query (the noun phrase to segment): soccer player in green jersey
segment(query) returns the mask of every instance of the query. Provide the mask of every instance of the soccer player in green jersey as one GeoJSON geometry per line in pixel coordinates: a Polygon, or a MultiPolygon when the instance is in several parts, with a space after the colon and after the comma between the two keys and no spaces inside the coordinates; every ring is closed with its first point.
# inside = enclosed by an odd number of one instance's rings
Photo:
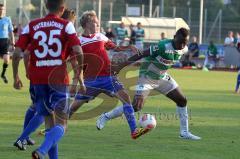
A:
{"type": "Polygon", "coordinates": [[[215,67],[217,60],[218,57],[217,56],[218,53],[217,48],[213,42],[214,41],[210,41],[210,43],[208,47],[207,53],[205,55],[205,59],[203,67],[203,71],[209,71],[207,67],[207,65],[211,64],[210,65],[209,67],[211,70],[214,66],[215,67]]]}
{"type": "MultiPolygon", "coordinates": [[[[189,32],[186,28],[181,28],[175,33],[174,39],[170,40],[164,40],[155,45],[152,45],[147,49],[143,51],[139,51],[139,53],[131,57],[125,62],[117,66],[113,66],[112,71],[117,74],[121,69],[130,64],[135,62],[144,57],[144,62],[141,64],[137,88],[133,103],[136,112],[137,111],[141,110],[144,104],[144,102],[148,96],[151,90],[157,90],[158,92],[163,94],[176,103],[177,107],[177,111],[179,116],[180,122],[180,138],[193,140],[197,140],[201,139],[201,138],[192,134],[189,130],[188,125],[188,121],[187,100],[176,82],[167,72],[167,71],[174,63],[180,59],[182,55],[188,51],[187,45],[189,37],[189,32]]],[[[102,129],[105,125],[108,120],[121,116],[123,111],[123,107],[116,107],[115,109],[109,112],[102,114],[98,119],[96,125],[98,129],[102,129]]]]}
{"type": "Polygon", "coordinates": [[[139,21],[137,24],[137,29],[135,30],[136,34],[136,40],[135,44],[136,42],[136,46],[139,50],[143,50],[143,42],[145,35],[144,29],[143,29],[141,24],[139,21]]]}
{"type": "Polygon", "coordinates": [[[126,28],[125,29],[125,25],[123,22],[119,24],[121,25],[115,29],[116,37],[117,37],[116,42],[117,45],[122,45],[123,41],[124,43],[125,38],[129,37],[128,36],[128,32],[126,28]]]}

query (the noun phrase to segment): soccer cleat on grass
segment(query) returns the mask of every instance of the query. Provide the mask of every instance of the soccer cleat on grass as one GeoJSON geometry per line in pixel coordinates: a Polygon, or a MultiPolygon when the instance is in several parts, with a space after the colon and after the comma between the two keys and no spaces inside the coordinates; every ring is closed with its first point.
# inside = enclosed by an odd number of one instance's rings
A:
{"type": "Polygon", "coordinates": [[[150,125],[145,128],[137,128],[131,135],[132,139],[136,139],[145,134],[149,132],[153,129],[152,125],[150,125]]]}
{"type": "Polygon", "coordinates": [[[18,148],[19,150],[24,151],[26,150],[26,146],[27,144],[25,140],[24,141],[18,140],[12,145],[18,148]]]}
{"type": "Polygon", "coordinates": [[[39,151],[36,150],[32,152],[32,159],[44,159],[44,155],[39,152],[39,151]]]}
{"type": "Polygon", "coordinates": [[[5,84],[9,83],[8,82],[8,78],[7,80],[6,76],[1,76],[2,79],[5,84]]]}
{"type": "Polygon", "coordinates": [[[182,139],[195,140],[200,140],[201,138],[201,137],[194,135],[189,132],[186,132],[179,135],[181,136],[178,136],[182,139]]]}
{"type": "Polygon", "coordinates": [[[35,144],[35,141],[33,139],[29,138],[27,139],[26,140],[27,145],[31,146],[35,144]]]}
{"type": "Polygon", "coordinates": [[[106,113],[104,113],[100,115],[96,122],[96,126],[98,130],[99,130],[103,129],[106,123],[109,119],[105,114],[106,113]]]}

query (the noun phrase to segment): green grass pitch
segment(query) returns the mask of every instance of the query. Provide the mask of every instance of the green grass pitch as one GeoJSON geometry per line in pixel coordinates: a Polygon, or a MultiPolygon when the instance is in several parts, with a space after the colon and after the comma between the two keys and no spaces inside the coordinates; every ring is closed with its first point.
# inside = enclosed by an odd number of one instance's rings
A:
{"type": "MultiPolygon", "coordinates": [[[[131,139],[128,127],[124,119],[120,118],[110,121],[102,131],[98,131],[95,126],[95,122],[96,118],[85,120],[75,120],[69,121],[69,126],[66,134],[59,144],[59,158],[62,159],[155,159],[174,159],[178,158],[185,159],[239,159],[240,153],[239,149],[240,145],[240,94],[233,94],[236,78],[236,73],[228,72],[207,72],[187,70],[177,70],[173,69],[169,72],[179,84],[188,98],[188,105],[190,109],[190,129],[193,133],[202,137],[201,141],[187,141],[178,138],[179,132],[179,121],[173,116],[176,111],[175,104],[162,95],[154,95],[148,98],[148,99],[142,112],[156,112],[157,118],[157,126],[155,130],[143,137],[135,141],[131,139]]],[[[30,158],[31,151],[37,148],[44,137],[37,135],[37,131],[31,137],[36,140],[37,144],[33,147],[29,147],[25,152],[18,151],[12,144],[20,133],[22,129],[23,120],[25,112],[30,102],[28,90],[29,83],[24,77],[24,70],[21,64],[20,70],[24,85],[23,89],[19,91],[12,89],[12,79],[7,85],[0,81],[0,159],[23,159],[30,158]]],[[[80,112],[90,111],[103,101],[101,98],[83,106],[80,112]]],[[[101,112],[97,109],[96,113],[90,115],[95,116],[101,112]]],[[[11,67],[8,71],[8,76],[11,77],[11,67]]],[[[103,98],[111,103],[112,98],[103,98]]]]}

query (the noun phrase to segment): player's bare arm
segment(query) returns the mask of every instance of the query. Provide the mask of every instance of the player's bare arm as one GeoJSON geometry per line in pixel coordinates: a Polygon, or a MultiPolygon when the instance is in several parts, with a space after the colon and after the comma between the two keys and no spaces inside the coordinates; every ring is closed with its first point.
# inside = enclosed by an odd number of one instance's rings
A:
{"type": "Polygon", "coordinates": [[[127,45],[129,46],[116,46],[113,50],[116,52],[124,51],[129,50],[133,51],[135,55],[138,51],[138,50],[135,46],[131,45],[127,45]]]}
{"type": "Polygon", "coordinates": [[[82,93],[85,93],[86,92],[86,88],[84,84],[83,73],[83,53],[82,48],[78,45],[74,46],[73,45],[72,49],[74,53],[75,53],[77,57],[78,67],[79,71],[76,72],[79,72],[79,75],[74,75],[74,77],[78,77],[79,78],[80,90],[78,90],[82,93]]]}
{"type": "Polygon", "coordinates": [[[18,47],[17,46],[13,54],[12,61],[13,72],[14,86],[15,89],[22,89],[20,88],[24,86],[23,85],[19,77],[18,72],[19,62],[21,59],[21,49],[18,47]]]}
{"type": "Polygon", "coordinates": [[[113,65],[111,68],[111,70],[114,74],[118,74],[120,70],[129,65],[145,57],[150,56],[150,49],[150,48],[143,51],[137,50],[138,51],[137,54],[133,55],[132,57],[128,58],[128,60],[118,65],[113,65]]]}
{"type": "Polygon", "coordinates": [[[23,57],[25,70],[26,74],[26,78],[29,79],[29,73],[28,69],[30,54],[30,52],[26,49],[24,52],[23,57]]]}

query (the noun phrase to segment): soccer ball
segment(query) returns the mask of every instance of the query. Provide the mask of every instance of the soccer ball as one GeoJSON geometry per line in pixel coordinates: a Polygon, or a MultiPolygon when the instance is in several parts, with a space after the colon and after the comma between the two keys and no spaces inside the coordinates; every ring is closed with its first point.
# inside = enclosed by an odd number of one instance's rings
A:
{"type": "Polygon", "coordinates": [[[151,128],[155,128],[157,123],[156,122],[155,116],[154,116],[150,114],[144,114],[140,116],[139,123],[142,128],[148,128],[146,127],[151,128]]]}

